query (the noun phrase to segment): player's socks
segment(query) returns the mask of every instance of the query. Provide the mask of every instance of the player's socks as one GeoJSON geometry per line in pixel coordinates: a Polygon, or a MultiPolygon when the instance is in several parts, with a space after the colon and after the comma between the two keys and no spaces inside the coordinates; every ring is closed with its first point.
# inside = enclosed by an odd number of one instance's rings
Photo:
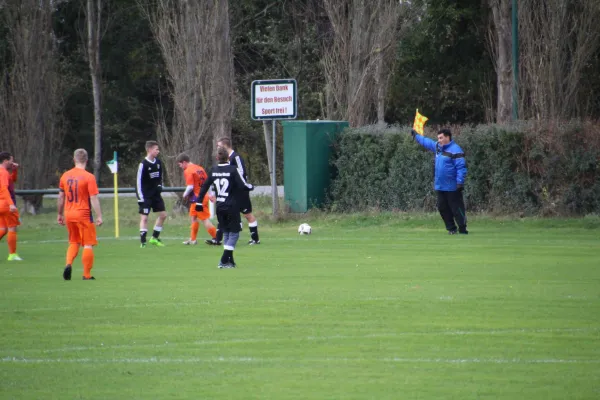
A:
{"type": "Polygon", "coordinates": [[[221,262],[222,264],[226,264],[229,263],[229,260],[233,252],[230,250],[224,250],[223,254],[221,258],[221,262]]]}
{"type": "Polygon", "coordinates": [[[143,229],[144,230],[140,230],[140,236],[141,244],[144,245],[146,244],[147,230],[143,229]]]}
{"type": "Polygon", "coordinates": [[[82,256],[82,261],[84,272],[83,277],[88,279],[91,278],[91,271],[93,267],[94,259],[94,253],[92,248],[84,248],[82,256]]]}
{"type": "Polygon", "coordinates": [[[17,245],[17,232],[15,231],[9,231],[7,235],[7,242],[8,244],[9,254],[14,254],[16,253],[17,245]]]}
{"type": "Polygon", "coordinates": [[[66,265],[71,265],[78,254],[79,249],[79,245],[77,244],[69,244],[66,257],[66,265]]]}
{"type": "Polygon", "coordinates": [[[192,241],[196,241],[199,228],[199,223],[198,221],[191,223],[191,229],[190,238],[192,241]]]}
{"type": "Polygon", "coordinates": [[[207,231],[212,238],[215,239],[217,234],[217,230],[214,226],[212,227],[207,229],[207,231]]]}
{"type": "Polygon", "coordinates": [[[153,238],[158,239],[162,230],[162,225],[161,227],[157,226],[155,226],[153,232],[152,236],[153,238]]]}
{"type": "Polygon", "coordinates": [[[221,243],[223,240],[223,231],[221,229],[217,228],[215,238],[216,242],[221,243]]]}
{"type": "Polygon", "coordinates": [[[249,223],[250,236],[255,242],[259,242],[258,226],[258,222],[256,221],[249,223]]]}
{"type": "Polygon", "coordinates": [[[7,230],[5,229],[1,229],[0,232],[0,240],[7,234],[7,230]]]}

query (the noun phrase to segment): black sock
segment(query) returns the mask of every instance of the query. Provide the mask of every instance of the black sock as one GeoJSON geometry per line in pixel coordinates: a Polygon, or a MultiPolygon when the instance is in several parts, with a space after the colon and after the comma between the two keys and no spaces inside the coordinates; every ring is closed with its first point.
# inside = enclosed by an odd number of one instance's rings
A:
{"type": "Polygon", "coordinates": [[[219,228],[217,228],[216,233],[216,235],[215,240],[220,243],[223,239],[223,231],[219,228]]]}
{"type": "Polygon", "coordinates": [[[233,256],[233,252],[232,250],[229,258],[229,261],[230,263],[235,265],[235,262],[233,256]]]}
{"type": "Polygon", "coordinates": [[[146,241],[147,231],[140,231],[140,239],[142,244],[146,243],[146,241]]]}
{"type": "Polygon", "coordinates": [[[257,226],[253,227],[249,227],[250,233],[252,240],[257,241],[259,241],[258,228],[257,226]]]}
{"type": "Polygon", "coordinates": [[[154,230],[153,231],[152,237],[158,239],[160,234],[160,231],[154,230]]]}
{"type": "Polygon", "coordinates": [[[223,254],[221,258],[221,263],[224,264],[228,263],[230,259],[233,252],[230,250],[224,250],[223,254]]]}

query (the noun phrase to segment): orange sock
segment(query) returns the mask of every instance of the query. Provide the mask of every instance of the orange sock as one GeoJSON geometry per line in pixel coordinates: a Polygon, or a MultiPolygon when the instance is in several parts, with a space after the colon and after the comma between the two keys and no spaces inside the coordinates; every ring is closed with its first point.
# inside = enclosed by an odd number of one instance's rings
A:
{"type": "Polygon", "coordinates": [[[13,231],[9,231],[7,236],[7,240],[9,252],[9,254],[13,254],[16,253],[17,245],[17,232],[13,231]]]}
{"type": "Polygon", "coordinates": [[[78,254],[79,249],[79,245],[77,244],[69,244],[69,246],[67,252],[66,260],[66,264],[71,265],[78,254]]]}
{"type": "Polygon", "coordinates": [[[91,276],[91,271],[93,267],[94,260],[94,256],[93,249],[91,248],[84,248],[82,257],[82,261],[84,270],[84,272],[83,276],[86,278],[90,278],[91,276]]]}
{"type": "Polygon", "coordinates": [[[216,237],[216,231],[217,231],[215,227],[213,225],[212,227],[207,229],[207,231],[212,238],[215,239],[216,237]]]}
{"type": "Polygon", "coordinates": [[[6,229],[1,229],[0,232],[0,240],[6,235],[7,231],[6,229]]]}
{"type": "Polygon", "coordinates": [[[199,223],[198,221],[191,223],[191,228],[190,239],[193,241],[197,239],[197,236],[199,228],[199,223]]]}

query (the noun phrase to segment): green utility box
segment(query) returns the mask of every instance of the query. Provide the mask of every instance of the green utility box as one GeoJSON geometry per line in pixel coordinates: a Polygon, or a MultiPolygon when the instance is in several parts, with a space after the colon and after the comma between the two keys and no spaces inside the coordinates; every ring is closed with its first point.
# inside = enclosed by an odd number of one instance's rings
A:
{"type": "Polygon", "coordinates": [[[347,121],[294,121],[281,121],[283,128],[284,154],[284,189],[285,201],[291,212],[304,213],[311,207],[321,205],[324,201],[330,182],[330,170],[329,161],[331,144],[336,135],[343,131],[348,125],[347,121]]]}

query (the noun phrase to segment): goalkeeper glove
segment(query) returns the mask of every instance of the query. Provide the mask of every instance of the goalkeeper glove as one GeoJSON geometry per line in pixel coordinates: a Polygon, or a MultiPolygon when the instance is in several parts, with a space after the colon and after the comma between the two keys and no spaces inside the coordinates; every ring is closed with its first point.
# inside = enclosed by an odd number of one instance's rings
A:
{"type": "Polygon", "coordinates": [[[203,207],[202,203],[196,203],[195,207],[195,211],[198,212],[203,212],[203,207]]]}
{"type": "Polygon", "coordinates": [[[464,188],[463,184],[457,184],[457,191],[461,192],[465,189],[464,188]]]}

